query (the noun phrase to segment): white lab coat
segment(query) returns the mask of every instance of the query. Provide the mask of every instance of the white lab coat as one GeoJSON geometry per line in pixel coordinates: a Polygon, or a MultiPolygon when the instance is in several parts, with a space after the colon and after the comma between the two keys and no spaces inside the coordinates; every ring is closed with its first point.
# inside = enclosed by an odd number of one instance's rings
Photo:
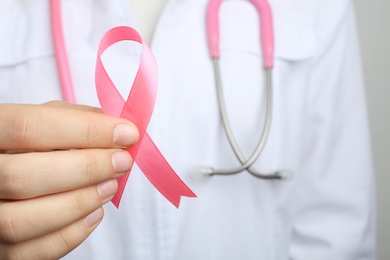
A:
{"type": "MultiPolygon", "coordinates": [[[[208,56],[205,33],[205,12],[206,0],[170,0],[158,24],[152,47],[159,66],[159,91],[155,110],[148,131],[166,158],[181,177],[197,195],[197,199],[182,198],[180,209],[176,209],[160,195],[136,167],[132,171],[119,211],[110,204],[105,207],[106,215],[99,227],[80,247],[65,258],[70,259],[143,259],[175,260],[188,259],[262,259],[266,260],[299,259],[350,260],[375,258],[375,198],[362,76],[352,2],[347,0],[271,0],[274,17],[276,44],[274,76],[274,116],[269,140],[255,167],[265,173],[288,168],[296,173],[291,181],[265,181],[257,179],[246,173],[225,177],[216,177],[203,181],[193,180],[188,173],[195,164],[229,168],[238,164],[225,136],[218,113],[212,65],[208,56]]],[[[0,8],[0,102],[39,103],[61,98],[50,33],[48,0],[1,0],[0,8]]],[[[248,1],[230,0],[224,2],[221,11],[221,61],[224,89],[233,129],[245,155],[250,156],[261,134],[265,108],[265,92],[257,13],[248,1]]],[[[83,104],[98,105],[94,84],[94,67],[98,43],[105,30],[120,25],[137,26],[128,0],[63,0],[64,29],[77,101],[83,104]]],[[[105,63],[122,93],[128,92],[135,69],[134,64],[139,48],[133,44],[126,51],[134,56],[130,61],[123,58],[121,45],[105,54],[105,63]]]]}

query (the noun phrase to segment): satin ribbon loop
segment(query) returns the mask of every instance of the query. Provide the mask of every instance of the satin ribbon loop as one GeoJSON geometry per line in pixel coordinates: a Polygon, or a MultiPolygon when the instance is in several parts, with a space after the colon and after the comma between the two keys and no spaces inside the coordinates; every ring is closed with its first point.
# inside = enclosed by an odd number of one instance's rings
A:
{"type": "MultiPolygon", "coordinates": [[[[125,118],[133,122],[139,128],[140,136],[138,143],[133,147],[126,149],[130,154],[141,170],[158,191],[174,205],[179,208],[181,196],[196,197],[196,196],[177,175],[162,155],[146,131],[153,111],[157,93],[158,79],[157,64],[151,51],[143,41],[137,31],[129,27],[121,26],[112,29],[105,33],[99,45],[95,73],[95,81],[98,98],[104,113],[115,116],[125,118]],[[133,41],[142,44],[142,51],[139,68],[135,77],[133,85],[126,101],[123,98],[111,80],[104,67],[101,60],[102,55],[111,45],[123,41],[133,41]]],[[[118,190],[112,201],[115,206],[119,207],[120,202],[130,171],[124,176],[118,178],[118,190]]]]}

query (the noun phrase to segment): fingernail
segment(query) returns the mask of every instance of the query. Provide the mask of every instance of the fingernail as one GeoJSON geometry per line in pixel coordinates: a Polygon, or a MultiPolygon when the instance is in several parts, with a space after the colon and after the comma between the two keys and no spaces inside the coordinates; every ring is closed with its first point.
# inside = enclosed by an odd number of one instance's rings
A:
{"type": "Polygon", "coordinates": [[[95,225],[103,218],[104,212],[102,208],[100,208],[89,214],[86,218],[85,216],[84,221],[88,228],[89,227],[93,227],[95,225]]]}
{"type": "Polygon", "coordinates": [[[104,200],[112,196],[116,193],[118,186],[117,180],[116,179],[112,179],[99,184],[97,185],[98,192],[102,199],[104,200]]]}
{"type": "Polygon", "coordinates": [[[117,151],[119,152],[115,152],[112,156],[112,162],[113,168],[115,173],[121,173],[126,172],[130,170],[132,165],[132,158],[128,152],[124,151],[117,151]]]}
{"type": "Polygon", "coordinates": [[[134,128],[128,125],[122,124],[116,126],[113,133],[115,145],[116,144],[120,146],[128,146],[132,145],[136,143],[138,139],[138,135],[134,128]]]}

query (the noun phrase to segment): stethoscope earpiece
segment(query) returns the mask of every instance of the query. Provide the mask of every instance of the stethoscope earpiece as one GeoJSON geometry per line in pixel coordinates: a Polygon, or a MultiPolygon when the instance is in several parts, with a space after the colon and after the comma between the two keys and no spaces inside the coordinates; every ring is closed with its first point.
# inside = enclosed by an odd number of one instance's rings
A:
{"type": "Polygon", "coordinates": [[[195,180],[202,181],[208,179],[212,176],[213,169],[211,167],[201,166],[197,165],[199,166],[194,166],[190,171],[190,176],[195,180]]]}
{"type": "Polygon", "coordinates": [[[294,172],[291,170],[280,170],[282,171],[278,171],[278,175],[280,176],[280,180],[288,181],[293,179],[294,177],[294,172]]]}

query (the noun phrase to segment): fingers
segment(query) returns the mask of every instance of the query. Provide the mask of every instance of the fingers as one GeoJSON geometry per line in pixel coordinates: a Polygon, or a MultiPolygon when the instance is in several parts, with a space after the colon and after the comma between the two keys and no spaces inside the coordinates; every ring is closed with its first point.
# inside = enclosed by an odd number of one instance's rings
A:
{"type": "Polygon", "coordinates": [[[101,109],[58,102],[50,102],[43,105],[0,105],[0,259],[47,259],[60,258],[78,246],[94,229],[103,218],[103,210],[99,208],[113,198],[118,186],[115,178],[126,173],[132,167],[132,160],[129,154],[119,148],[132,146],[137,142],[139,134],[135,125],[125,119],[113,117],[102,114],[101,109]]]}
{"type": "Polygon", "coordinates": [[[18,200],[53,194],[89,186],[103,181],[121,176],[130,170],[132,166],[132,159],[127,151],[116,149],[84,149],[82,150],[54,151],[50,152],[31,153],[8,155],[0,155],[0,199],[18,200]]]}
{"type": "Polygon", "coordinates": [[[117,179],[113,179],[99,184],[77,190],[22,201],[4,202],[0,204],[0,210],[2,213],[0,219],[0,227],[2,231],[0,234],[0,241],[4,243],[18,243],[47,234],[51,233],[64,227],[86,216],[112,199],[116,192],[118,187],[117,179]]]}
{"type": "Polygon", "coordinates": [[[137,142],[139,134],[135,125],[125,119],[108,116],[103,114],[84,110],[81,106],[71,106],[54,103],[45,105],[18,105],[10,104],[0,105],[0,150],[36,150],[40,151],[62,149],[93,148],[103,148],[126,147],[133,145],[137,142]]]}
{"type": "Polygon", "coordinates": [[[77,221],[52,233],[45,235],[35,239],[16,244],[0,244],[0,259],[59,259],[74,249],[88,237],[101,221],[103,217],[104,213],[102,208],[98,208],[98,209],[85,218],[77,221]]]}

